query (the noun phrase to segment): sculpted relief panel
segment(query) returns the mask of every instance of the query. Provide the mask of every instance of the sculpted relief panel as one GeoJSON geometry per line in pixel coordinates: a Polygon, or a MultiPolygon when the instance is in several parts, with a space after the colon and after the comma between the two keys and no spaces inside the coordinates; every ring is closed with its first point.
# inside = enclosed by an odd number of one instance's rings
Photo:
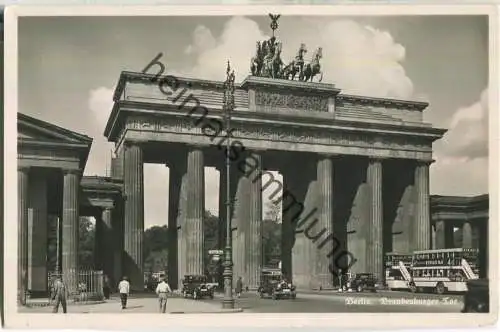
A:
{"type": "Polygon", "coordinates": [[[255,94],[255,105],[262,106],[269,108],[285,108],[321,112],[328,112],[328,98],[325,97],[315,96],[296,95],[283,93],[256,91],[255,94]]]}
{"type": "MultiPolygon", "coordinates": [[[[379,136],[375,136],[363,133],[335,132],[318,129],[307,129],[284,127],[266,127],[248,124],[243,125],[234,123],[233,139],[249,139],[279,142],[319,144],[324,145],[338,145],[345,146],[360,147],[368,149],[377,148],[395,149],[405,151],[421,151],[430,152],[432,147],[411,137],[399,137],[395,136],[389,137],[379,136]]],[[[221,139],[226,134],[220,131],[219,123],[206,120],[204,129],[202,123],[197,127],[194,123],[198,118],[151,119],[147,117],[137,116],[128,118],[127,125],[127,129],[141,131],[201,135],[209,135],[219,130],[221,139]]]]}

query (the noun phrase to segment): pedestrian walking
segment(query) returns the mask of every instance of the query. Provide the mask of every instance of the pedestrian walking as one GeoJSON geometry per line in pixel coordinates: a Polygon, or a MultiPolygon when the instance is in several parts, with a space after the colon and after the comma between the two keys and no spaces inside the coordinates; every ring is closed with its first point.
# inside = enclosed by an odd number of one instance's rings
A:
{"type": "Polygon", "coordinates": [[[60,306],[61,304],[63,311],[63,313],[67,313],[67,302],[68,292],[67,288],[65,284],[60,276],[58,276],[55,281],[53,287],[53,296],[52,298],[55,302],[53,309],[53,313],[58,313],[59,304],[60,306]]]}
{"type": "Polygon", "coordinates": [[[242,276],[238,277],[236,284],[235,292],[238,298],[240,298],[243,289],[242,276]]]}
{"type": "Polygon", "coordinates": [[[127,303],[128,298],[130,290],[130,282],[129,284],[128,279],[125,275],[122,280],[120,282],[118,286],[121,301],[122,309],[126,309],[127,303]]]}
{"type": "Polygon", "coordinates": [[[166,311],[167,297],[167,293],[171,293],[172,291],[170,287],[166,281],[164,277],[162,277],[159,284],[157,285],[156,289],[156,293],[158,296],[160,313],[165,313],[166,311]]]}

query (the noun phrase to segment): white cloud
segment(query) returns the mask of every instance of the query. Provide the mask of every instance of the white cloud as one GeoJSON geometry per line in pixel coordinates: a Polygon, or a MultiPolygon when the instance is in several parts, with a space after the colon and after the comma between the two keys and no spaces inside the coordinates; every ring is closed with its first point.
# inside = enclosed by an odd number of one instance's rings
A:
{"type": "Polygon", "coordinates": [[[88,161],[85,170],[85,175],[106,175],[107,171],[109,175],[111,155],[113,144],[108,142],[103,134],[105,126],[113,105],[112,94],[113,96],[113,89],[104,87],[100,87],[90,91],[89,93],[88,106],[95,125],[86,132],[87,135],[92,137],[93,141],[88,161]]]}
{"type": "Polygon", "coordinates": [[[449,129],[443,138],[435,144],[436,162],[431,169],[431,191],[439,194],[466,195],[488,193],[488,118],[489,114],[488,99],[488,88],[482,92],[478,101],[469,106],[458,109],[450,120],[449,129]]]}
{"type": "MultiPolygon", "coordinates": [[[[283,43],[283,59],[286,63],[293,58],[301,43],[305,42],[308,49],[305,59],[309,61],[315,49],[320,46],[324,49],[321,63],[323,74],[323,82],[334,83],[346,92],[384,97],[407,98],[411,97],[413,92],[413,84],[407,76],[401,63],[405,56],[405,48],[395,42],[389,33],[348,20],[334,20],[327,24],[307,19],[297,19],[298,23],[308,23],[308,28],[293,29],[293,33],[284,30],[281,37],[278,29],[278,37],[283,43]]],[[[192,50],[196,49],[199,54],[196,65],[192,68],[186,71],[186,75],[219,80],[224,80],[226,59],[230,60],[239,81],[243,80],[249,73],[250,58],[255,54],[255,42],[269,38],[259,28],[255,21],[242,17],[234,17],[227,22],[220,36],[214,39],[213,34],[204,26],[197,26],[193,43],[188,48],[192,50]],[[200,43],[201,35],[204,41],[200,43]]]]}

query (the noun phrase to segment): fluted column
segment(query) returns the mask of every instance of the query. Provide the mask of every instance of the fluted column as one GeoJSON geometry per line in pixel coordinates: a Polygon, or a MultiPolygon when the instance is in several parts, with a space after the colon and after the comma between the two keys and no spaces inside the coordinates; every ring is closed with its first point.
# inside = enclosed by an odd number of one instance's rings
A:
{"type": "Polygon", "coordinates": [[[195,148],[188,152],[187,173],[187,195],[186,226],[188,231],[186,235],[187,245],[187,274],[196,274],[194,275],[204,274],[204,227],[203,229],[205,206],[204,202],[205,194],[204,167],[203,149],[195,148]]]}
{"type": "Polygon", "coordinates": [[[416,201],[415,226],[414,243],[413,250],[426,250],[430,248],[430,205],[429,182],[429,162],[419,162],[415,169],[415,183],[416,201]]]}
{"type": "Polygon", "coordinates": [[[369,162],[367,172],[367,182],[369,186],[371,202],[369,211],[370,215],[368,229],[368,233],[369,235],[366,255],[368,272],[374,273],[378,280],[383,280],[383,211],[382,188],[382,161],[379,159],[371,159],[369,162]]]}
{"type": "Polygon", "coordinates": [[[18,300],[21,304],[25,305],[25,294],[27,283],[28,243],[28,206],[29,184],[29,175],[28,177],[29,168],[25,167],[18,167],[18,272],[18,300]]]}
{"type": "Polygon", "coordinates": [[[446,247],[445,229],[445,225],[444,221],[440,220],[435,222],[435,249],[445,249],[446,247]]]}
{"type": "Polygon", "coordinates": [[[132,290],[143,290],[144,277],[143,274],[143,243],[144,221],[144,184],[143,161],[143,152],[141,147],[132,143],[128,143],[125,147],[124,189],[126,198],[125,203],[124,244],[124,250],[125,256],[124,258],[125,272],[129,278],[132,290]]]}
{"type": "Polygon", "coordinates": [[[462,247],[465,248],[473,248],[472,237],[472,228],[470,222],[464,222],[462,228],[462,247]]]}
{"type": "Polygon", "coordinates": [[[79,272],[78,259],[79,229],[79,195],[80,172],[76,170],[65,170],[63,183],[63,201],[62,224],[62,273],[70,294],[75,294],[77,290],[79,272]]]}
{"type": "MultiPolygon", "coordinates": [[[[322,233],[322,238],[333,234],[333,207],[334,173],[332,156],[320,156],[317,165],[317,179],[318,189],[317,198],[319,223],[316,225],[313,233],[318,236],[322,233]]],[[[315,277],[318,288],[327,289],[333,288],[333,276],[329,270],[329,266],[332,259],[325,255],[324,250],[318,247],[315,253],[315,258],[316,266],[315,277]]]]}
{"type": "Polygon", "coordinates": [[[248,231],[246,235],[247,242],[245,247],[246,259],[246,285],[251,289],[257,289],[259,285],[263,259],[262,244],[262,177],[260,176],[262,169],[262,156],[258,153],[251,153],[252,163],[256,163],[253,169],[252,180],[250,184],[249,209],[248,231]]]}
{"type": "Polygon", "coordinates": [[[113,272],[114,260],[114,254],[115,250],[116,242],[113,235],[114,233],[112,221],[113,207],[106,207],[102,209],[100,219],[102,220],[101,227],[101,235],[99,243],[99,248],[101,257],[100,264],[100,269],[102,269],[105,275],[114,280],[113,272]]]}

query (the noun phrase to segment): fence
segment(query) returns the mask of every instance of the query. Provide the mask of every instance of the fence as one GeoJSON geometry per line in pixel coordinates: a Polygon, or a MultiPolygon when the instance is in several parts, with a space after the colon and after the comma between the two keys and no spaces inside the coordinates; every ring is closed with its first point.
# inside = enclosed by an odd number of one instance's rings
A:
{"type": "Polygon", "coordinates": [[[67,273],[67,275],[63,275],[59,272],[52,272],[48,273],[48,288],[50,291],[50,296],[52,296],[53,284],[57,277],[61,277],[65,284],[69,292],[69,296],[68,301],[73,302],[101,301],[104,297],[103,290],[103,271],[81,270],[77,273],[67,273]]]}

